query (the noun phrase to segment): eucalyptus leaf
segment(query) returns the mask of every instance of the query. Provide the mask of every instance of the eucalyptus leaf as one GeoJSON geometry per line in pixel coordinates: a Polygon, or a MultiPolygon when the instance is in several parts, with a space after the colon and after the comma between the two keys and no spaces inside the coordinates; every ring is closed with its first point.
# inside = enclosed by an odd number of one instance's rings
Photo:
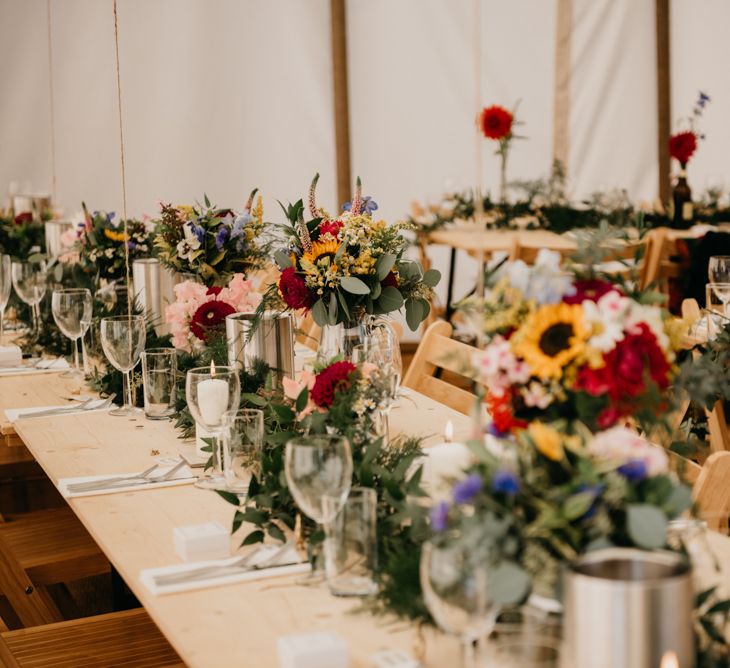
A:
{"type": "Polygon", "coordinates": [[[563,514],[566,519],[573,520],[579,518],[586,514],[594,503],[595,495],[589,491],[575,494],[567,498],[563,506],[563,514]]]}
{"type": "Polygon", "coordinates": [[[501,605],[512,605],[521,602],[527,595],[530,585],[530,578],[527,572],[514,562],[503,561],[495,568],[491,570],[488,584],[490,600],[501,605]]]}
{"type": "Polygon", "coordinates": [[[685,485],[681,485],[674,487],[667,501],[667,507],[670,513],[674,515],[679,515],[690,507],[692,503],[692,492],[690,488],[685,485]]]}
{"type": "Polygon", "coordinates": [[[392,286],[388,286],[383,289],[379,298],[378,299],[378,306],[381,313],[389,313],[400,309],[404,303],[403,297],[398,289],[392,286]]]}
{"type": "Polygon", "coordinates": [[[436,286],[440,282],[441,278],[441,272],[436,269],[430,269],[426,271],[423,277],[423,282],[427,285],[432,288],[436,286]]]}
{"type": "Polygon", "coordinates": [[[274,252],[274,259],[276,263],[281,270],[288,268],[292,266],[290,255],[285,251],[281,249],[274,252]]]}
{"type": "Polygon", "coordinates": [[[340,279],[340,284],[342,289],[352,294],[361,295],[366,295],[370,293],[370,289],[364,281],[353,276],[345,276],[340,279]]]}
{"type": "Polygon", "coordinates": [[[664,513],[656,507],[644,504],[630,504],[627,509],[627,525],[629,536],[636,545],[645,549],[658,549],[664,546],[666,541],[667,519],[664,513]]]}
{"type": "Polygon", "coordinates": [[[323,327],[329,324],[328,319],[328,314],[327,309],[323,301],[320,299],[316,302],[315,302],[312,308],[312,314],[313,318],[317,325],[323,327]]]}
{"type": "Polygon", "coordinates": [[[330,325],[334,325],[337,323],[338,301],[335,292],[331,292],[330,295],[328,314],[328,320],[330,325]]]}
{"type": "Polygon", "coordinates": [[[385,279],[391,271],[397,259],[395,255],[388,253],[384,254],[378,259],[376,267],[378,281],[381,281],[385,279]]]}
{"type": "Polygon", "coordinates": [[[413,299],[408,299],[405,301],[406,321],[409,327],[412,331],[416,331],[424,318],[424,310],[420,301],[413,299]]]}

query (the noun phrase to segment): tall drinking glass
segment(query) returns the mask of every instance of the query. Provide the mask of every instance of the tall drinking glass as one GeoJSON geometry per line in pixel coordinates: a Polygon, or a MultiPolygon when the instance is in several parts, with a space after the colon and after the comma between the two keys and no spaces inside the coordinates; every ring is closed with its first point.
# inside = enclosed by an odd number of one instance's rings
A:
{"type": "Polygon", "coordinates": [[[33,322],[33,334],[37,339],[41,330],[39,306],[46,292],[47,278],[47,266],[45,261],[32,262],[28,261],[11,262],[12,283],[19,298],[25,303],[31,307],[33,322]]]}
{"type": "Polygon", "coordinates": [[[10,297],[12,285],[11,270],[11,260],[10,255],[0,254],[0,345],[2,342],[4,327],[4,312],[10,297]]]}
{"type": "Polygon", "coordinates": [[[708,278],[710,283],[726,283],[730,282],[730,256],[719,256],[711,256],[708,265],[708,278]]]}
{"type": "Polygon", "coordinates": [[[380,401],[376,411],[376,429],[378,436],[384,437],[385,443],[389,443],[389,416],[392,405],[397,397],[400,373],[399,369],[400,355],[396,355],[392,346],[384,344],[379,345],[367,343],[354,347],[351,356],[353,363],[360,365],[370,365],[369,376],[372,383],[381,390],[380,395],[380,401]]]}
{"type": "Polygon", "coordinates": [[[74,367],[72,371],[67,374],[70,376],[82,376],[83,372],[80,367],[79,360],[78,342],[85,334],[91,324],[92,314],[92,299],[91,292],[87,289],[63,289],[52,291],[52,313],[55,323],[63,334],[72,341],[74,367]]]}
{"type": "Polygon", "coordinates": [[[217,367],[212,363],[210,367],[200,367],[189,370],[186,376],[186,399],[189,410],[196,423],[208,431],[212,439],[212,465],[196,483],[197,487],[205,489],[226,489],[226,482],[222,469],[223,457],[221,451],[224,414],[237,408],[240,403],[240,381],[237,369],[229,366],[217,367]]]}
{"type": "Polygon", "coordinates": [[[723,283],[713,282],[706,285],[711,292],[711,298],[713,302],[718,301],[722,304],[722,314],[726,319],[728,316],[728,303],[730,303],[730,282],[723,283]]]}
{"type": "Polygon", "coordinates": [[[260,475],[262,450],[264,438],[264,416],[263,411],[256,409],[242,409],[224,413],[223,418],[222,442],[223,470],[227,490],[239,494],[247,494],[251,480],[254,475],[260,475]]]}
{"type": "Polygon", "coordinates": [[[141,353],[143,381],[144,411],[147,419],[154,420],[166,419],[175,413],[177,373],[177,351],[173,348],[151,348],[141,353]]]}
{"type": "Polygon", "coordinates": [[[488,587],[489,575],[487,559],[476,551],[472,542],[460,540],[456,537],[444,544],[427,542],[423,545],[420,563],[420,580],[426,605],[439,627],[444,631],[461,639],[463,651],[462,668],[472,668],[476,665],[474,645],[488,634],[493,627],[497,617],[498,609],[490,600],[488,587]]]}
{"type": "Polygon", "coordinates": [[[106,357],[113,366],[124,374],[124,404],[121,408],[110,411],[110,415],[123,416],[137,416],[141,411],[135,407],[132,391],[131,372],[138,362],[145,345],[146,337],[146,327],[144,317],[139,315],[122,315],[102,318],[100,328],[100,335],[102,347],[106,357]]]}
{"type": "MultiPolygon", "coordinates": [[[[353,463],[349,442],[344,436],[330,435],[313,435],[288,441],[285,450],[285,475],[289,489],[300,510],[317,523],[318,528],[325,527],[334,520],[347,499],[352,483],[353,463]]],[[[303,583],[313,584],[323,580],[319,556],[321,543],[312,551],[313,573],[303,583]]]]}

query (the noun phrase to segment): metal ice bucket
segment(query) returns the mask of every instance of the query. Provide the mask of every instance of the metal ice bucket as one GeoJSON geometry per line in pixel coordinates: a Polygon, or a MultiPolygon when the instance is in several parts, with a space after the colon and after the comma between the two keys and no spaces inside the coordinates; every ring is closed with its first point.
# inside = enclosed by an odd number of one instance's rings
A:
{"type": "Polygon", "coordinates": [[[157,333],[161,335],[167,333],[169,328],[164,321],[165,308],[175,301],[174,287],[183,280],[182,276],[163,266],[157,259],[151,258],[133,260],[132,267],[132,274],[135,300],[137,304],[143,311],[150,322],[154,323],[157,333]]]}
{"type": "Polygon", "coordinates": [[[276,384],[284,377],[294,377],[294,356],[295,324],[293,316],[288,313],[281,314],[267,311],[260,316],[258,326],[254,327],[256,317],[254,313],[237,313],[226,316],[226,329],[229,364],[250,372],[254,359],[262,359],[274,371],[273,375],[276,384]]]}
{"type": "Polygon", "coordinates": [[[61,239],[63,234],[69,230],[74,228],[74,223],[67,221],[60,221],[54,220],[52,221],[46,221],[44,225],[46,250],[49,257],[56,258],[62,254],[63,248],[61,239]]]}
{"type": "Polygon", "coordinates": [[[651,552],[624,548],[610,548],[586,554],[568,569],[564,582],[564,648],[561,656],[563,668],[659,668],[663,658],[669,652],[675,652],[680,666],[695,666],[692,614],[693,606],[693,590],[690,565],[681,555],[662,551],[651,552]]]}

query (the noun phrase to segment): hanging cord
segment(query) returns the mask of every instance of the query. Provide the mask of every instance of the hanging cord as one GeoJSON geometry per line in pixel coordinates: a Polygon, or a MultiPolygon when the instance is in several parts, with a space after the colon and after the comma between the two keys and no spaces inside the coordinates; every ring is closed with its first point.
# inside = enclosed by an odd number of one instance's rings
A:
{"type": "MultiPolygon", "coordinates": [[[[486,230],[484,215],[483,196],[483,162],[482,158],[483,144],[477,115],[475,138],[475,167],[476,185],[474,193],[474,214],[478,232],[482,232],[486,230]]],[[[482,15],[481,0],[474,0],[474,43],[475,61],[474,65],[475,79],[475,108],[478,114],[482,104],[482,15]]],[[[476,298],[483,298],[485,290],[484,279],[485,255],[483,244],[480,243],[479,262],[479,268],[476,287],[476,298]]],[[[481,348],[481,334],[477,333],[477,346],[481,348]]]]}
{"type": "Polygon", "coordinates": [[[56,155],[55,126],[55,116],[54,93],[53,78],[52,55],[52,39],[51,16],[51,0],[47,0],[47,25],[48,59],[49,83],[49,100],[50,122],[51,146],[52,187],[52,204],[56,206],[57,188],[56,155]]]}
{"type": "Polygon", "coordinates": [[[125,167],[124,137],[123,133],[122,112],[122,98],[120,68],[118,19],[117,0],[113,0],[116,74],[118,101],[119,129],[121,168],[122,197],[123,209],[123,220],[125,263],[125,275],[127,290],[127,309],[129,318],[131,319],[132,311],[132,297],[128,226],[127,215],[127,201],[125,167]]]}

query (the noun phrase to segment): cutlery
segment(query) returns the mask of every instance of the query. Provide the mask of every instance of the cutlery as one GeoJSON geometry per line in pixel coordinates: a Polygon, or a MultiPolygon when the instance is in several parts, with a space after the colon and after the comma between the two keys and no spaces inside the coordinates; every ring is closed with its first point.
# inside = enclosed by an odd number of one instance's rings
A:
{"type": "Polygon", "coordinates": [[[261,547],[251,552],[228,565],[217,565],[199,568],[178,573],[159,575],[155,577],[155,583],[160,586],[178,584],[193,581],[212,579],[225,575],[293,565],[289,563],[277,564],[278,559],[291,547],[291,543],[287,542],[261,563],[254,565],[249,565],[255,556],[259,554],[261,547]]]}
{"type": "Polygon", "coordinates": [[[90,405],[98,400],[94,398],[89,398],[75,405],[67,406],[29,413],[21,414],[18,419],[24,419],[60,415],[81,412],[101,410],[108,408],[112,403],[116,395],[111,395],[100,404],[96,405],[90,405]]]}
{"type": "Polygon", "coordinates": [[[67,486],[68,492],[76,492],[93,491],[123,487],[153,484],[170,480],[186,463],[182,460],[163,474],[153,477],[149,477],[149,474],[159,466],[156,465],[139,474],[131,476],[112,478],[108,478],[101,480],[77,483],[73,483],[67,486]]]}

